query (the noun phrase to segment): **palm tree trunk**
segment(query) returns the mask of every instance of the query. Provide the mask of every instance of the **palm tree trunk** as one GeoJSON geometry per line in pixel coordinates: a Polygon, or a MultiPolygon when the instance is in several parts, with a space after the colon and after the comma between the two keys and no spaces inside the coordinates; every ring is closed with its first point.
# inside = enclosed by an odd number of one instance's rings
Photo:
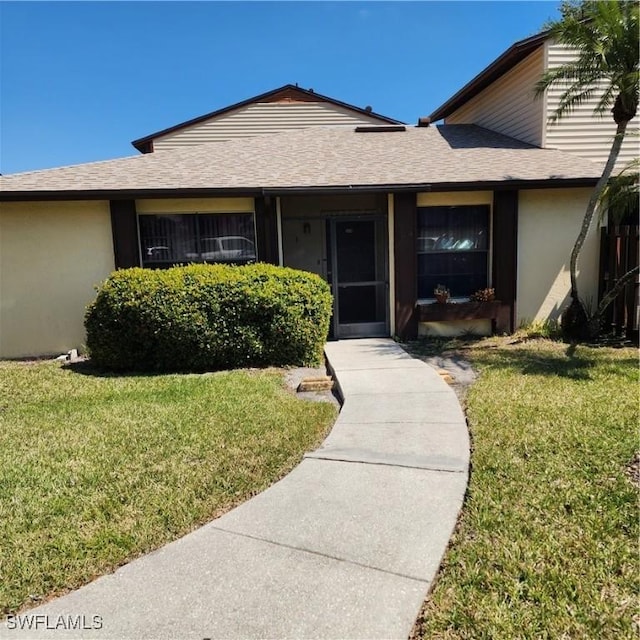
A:
{"type": "Polygon", "coordinates": [[[571,253],[570,262],[571,297],[574,304],[579,304],[583,311],[585,311],[584,306],[579,297],[577,285],[577,264],[578,258],[583,246],[594,216],[597,204],[605,187],[609,180],[618,157],[625,134],[628,123],[628,121],[623,121],[617,124],[616,134],[610,149],[609,155],[602,174],[597,183],[594,189],[589,200],[583,221],[582,226],[571,253]]]}

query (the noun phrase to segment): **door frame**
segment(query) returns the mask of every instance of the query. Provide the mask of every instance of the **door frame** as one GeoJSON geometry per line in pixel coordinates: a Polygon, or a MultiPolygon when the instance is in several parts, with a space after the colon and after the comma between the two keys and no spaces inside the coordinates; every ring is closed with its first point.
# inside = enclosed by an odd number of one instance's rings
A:
{"type": "Polygon", "coordinates": [[[384,213],[341,214],[337,212],[326,216],[327,234],[327,265],[330,270],[329,282],[333,295],[333,301],[332,334],[335,339],[341,339],[371,337],[388,337],[390,333],[390,280],[388,215],[384,213]],[[377,322],[349,323],[340,323],[339,312],[339,296],[337,242],[336,229],[337,223],[351,221],[368,221],[374,224],[374,233],[382,233],[382,242],[375,259],[382,261],[383,273],[383,280],[371,281],[384,285],[384,320],[377,322]]]}

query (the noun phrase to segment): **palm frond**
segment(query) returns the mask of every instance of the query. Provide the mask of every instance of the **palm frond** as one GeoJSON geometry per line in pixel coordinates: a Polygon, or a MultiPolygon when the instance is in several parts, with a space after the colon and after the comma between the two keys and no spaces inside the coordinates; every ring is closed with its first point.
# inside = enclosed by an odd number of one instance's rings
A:
{"type": "Polygon", "coordinates": [[[615,89],[613,85],[609,84],[606,88],[604,92],[600,97],[594,109],[594,113],[601,115],[603,116],[606,111],[610,110],[612,105],[615,100],[615,89]]]}
{"type": "Polygon", "coordinates": [[[614,104],[617,110],[613,116],[618,117],[621,110],[623,120],[637,112],[639,93],[639,76],[638,51],[640,46],[639,11],[637,2],[626,0],[582,0],[582,2],[565,2],[561,8],[562,18],[547,25],[553,40],[576,51],[575,60],[547,71],[536,84],[535,93],[538,97],[553,86],[562,89],[559,105],[551,116],[549,121],[554,122],[594,95],[598,97],[593,113],[601,115],[614,104]]]}
{"type": "Polygon", "coordinates": [[[609,182],[603,190],[600,197],[600,213],[601,221],[606,213],[616,225],[627,216],[637,216],[638,212],[640,191],[640,158],[635,158],[624,166],[622,170],[615,176],[611,178],[609,182]]]}
{"type": "Polygon", "coordinates": [[[573,112],[575,108],[580,106],[589,100],[597,92],[597,87],[593,86],[583,88],[579,83],[575,83],[570,88],[561,95],[558,106],[550,116],[548,120],[552,123],[573,112]]]}

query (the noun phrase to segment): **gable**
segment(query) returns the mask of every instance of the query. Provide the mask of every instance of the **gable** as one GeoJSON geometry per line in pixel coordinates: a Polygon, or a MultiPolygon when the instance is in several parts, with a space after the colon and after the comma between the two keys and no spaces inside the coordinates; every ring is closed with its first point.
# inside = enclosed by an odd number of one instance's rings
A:
{"type": "MultiPolygon", "coordinates": [[[[552,40],[547,32],[515,44],[451,98],[430,115],[433,121],[445,117],[445,124],[475,124],[544,148],[562,150],[592,161],[599,170],[605,165],[617,127],[608,111],[601,117],[593,113],[601,94],[593,95],[557,121],[549,122],[559,103],[563,87],[553,86],[542,96],[535,98],[535,85],[545,70],[555,68],[575,59],[577,52],[552,40]]],[[[621,170],[640,154],[638,139],[640,116],[636,116],[630,123],[615,169],[621,170]]]]}
{"type": "Polygon", "coordinates": [[[535,99],[535,83],[539,80],[544,68],[544,47],[538,48],[485,88],[479,93],[475,95],[446,117],[445,124],[476,124],[537,146],[543,146],[544,99],[535,99]]]}
{"type": "Polygon", "coordinates": [[[249,137],[317,126],[334,126],[347,125],[352,126],[381,124],[379,119],[326,102],[287,99],[279,101],[251,103],[233,111],[222,114],[158,137],[153,140],[153,150],[162,150],[232,139],[249,137]]]}
{"type": "Polygon", "coordinates": [[[446,118],[469,101],[489,87],[500,78],[511,70],[532,53],[542,47],[548,36],[548,32],[545,31],[515,43],[492,63],[478,74],[455,94],[431,113],[429,117],[432,123],[446,118]]]}
{"type": "Polygon", "coordinates": [[[132,145],[142,153],[149,153],[159,148],[165,149],[243,137],[247,137],[313,126],[321,126],[383,124],[402,124],[401,122],[374,112],[370,106],[361,108],[315,93],[312,88],[307,90],[294,85],[287,85],[165,129],[133,141],[132,145]]]}

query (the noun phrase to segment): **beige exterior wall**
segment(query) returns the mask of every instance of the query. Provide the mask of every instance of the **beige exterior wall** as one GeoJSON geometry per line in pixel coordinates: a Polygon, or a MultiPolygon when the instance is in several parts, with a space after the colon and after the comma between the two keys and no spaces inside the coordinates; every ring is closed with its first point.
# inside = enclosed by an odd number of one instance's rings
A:
{"type": "Polygon", "coordinates": [[[218,198],[176,199],[145,199],[136,201],[136,210],[138,214],[189,213],[254,213],[255,203],[254,199],[250,197],[242,198],[218,198]]]}
{"type": "Polygon", "coordinates": [[[253,103],[188,127],[172,132],[154,139],[153,144],[155,151],[237,138],[274,133],[287,130],[307,128],[312,126],[363,125],[381,125],[380,120],[325,102],[274,102],[270,103],[253,103]]]}
{"type": "MultiPolygon", "coordinates": [[[[517,290],[517,326],[533,321],[557,320],[567,304],[570,290],[569,261],[570,253],[580,228],[591,189],[520,190],[519,196],[517,290]]],[[[599,246],[598,225],[594,223],[586,240],[579,262],[578,288],[587,304],[597,302],[599,246]]]]}
{"type": "MultiPolygon", "coordinates": [[[[547,91],[544,146],[570,152],[594,161],[603,167],[609,152],[616,127],[609,110],[601,117],[594,115],[593,110],[600,96],[595,95],[558,121],[552,124],[547,121],[558,105],[562,91],[562,87],[554,87],[547,91]]],[[[629,133],[626,137],[616,167],[620,171],[629,161],[640,156],[640,139],[637,134],[640,127],[640,117],[636,117],[629,125],[629,133]]],[[[575,56],[575,52],[567,47],[547,41],[545,45],[546,67],[552,69],[572,60],[575,56]]]]}
{"type": "Polygon", "coordinates": [[[429,337],[455,337],[467,334],[479,336],[490,336],[492,331],[491,320],[484,319],[478,320],[458,321],[436,322],[421,322],[418,326],[418,335],[429,337]]]}
{"type": "Polygon", "coordinates": [[[472,191],[464,192],[460,191],[458,192],[439,192],[417,193],[417,207],[438,206],[475,205],[493,205],[493,191],[472,191]]]}
{"type": "MultiPolygon", "coordinates": [[[[417,207],[438,206],[473,205],[493,205],[493,191],[470,191],[468,192],[443,192],[421,193],[417,194],[417,207]]],[[[451,337],[468,333],[479,335],[491,335],[491,320],[471,320],[469,321],[429,322],[421,322],[418,326],[418,335],[425,336],[451,337]]],[[[488,272],[490,282],[492,251],[490,246],[488,272]]],[[[493,236],[490,232],[489,237],[493,236]]]]}
{"type": "Polygon", "coordinates": [[[544,51],[542,46],[445,119],[446,124],[475,124],[541,147],[543,138],[544,104],[543,99],[534,99],[534,85],[542,73],[544,61],[544,51]]]}
{"type": "Polygon", "coordinates": [[[83,322],[86,305],[95,297],[95,286],[101,283],[114,269],[114,261],[109,202],[37,202],[0,204],[0,357],[9,358],[57,354],[82,346],[85,340],[83,322]]]}

